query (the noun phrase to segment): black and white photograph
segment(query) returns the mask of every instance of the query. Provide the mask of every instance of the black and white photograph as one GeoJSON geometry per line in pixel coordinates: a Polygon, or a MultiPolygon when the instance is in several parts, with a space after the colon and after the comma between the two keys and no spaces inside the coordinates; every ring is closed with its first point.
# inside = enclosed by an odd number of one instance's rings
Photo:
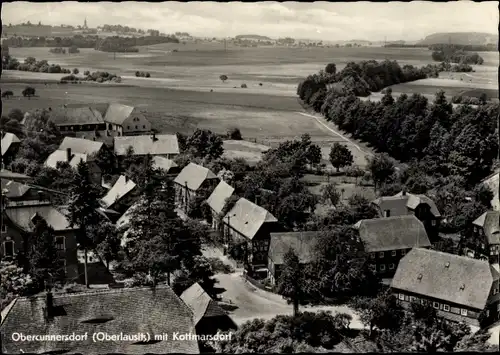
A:
{"type": "Polygon", "coordinates": [[[0,236],[0,354],[120,354],[371,353],[500,352],[500,198],[499,1],[323,2],[212,2],[208,1],[40,2],[14,1],[1,3],[0,236]]]}

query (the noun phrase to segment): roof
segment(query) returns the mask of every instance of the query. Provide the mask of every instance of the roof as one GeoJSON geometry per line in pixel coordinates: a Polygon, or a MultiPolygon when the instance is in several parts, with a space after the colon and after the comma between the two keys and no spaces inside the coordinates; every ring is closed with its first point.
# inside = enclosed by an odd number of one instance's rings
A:
{"type": "Polygon", "coordinates": [[[198,283],[195,283],[187,289],[182,293],[180,297],[189,308],[193,311],[194,315],[194,320],[195,326],[202,318],[213,317],[227,316],[227,313],[219,306],[217,302],[212,299],[198,283]]]}
{"type": "Polygon", "coordinates": [[[119,125],[122,125],[124,122],[131,114],[134,111],[134,107],[126,105],[113,103],[108,106],[104,116],[104,121],[107,122],[119,125]]]}
{"type": "Polygon", "coordinates": [[[174,180],[174,182],[182,186],[187,186],[187,188],[193,191],[198,190],[205,180],[210,179],[218,179],[216,175],[209,169],[197,164],[193,163],[189,163],[186,167],[184,167],[174,180]]]}
{"type": "Polygon", "coordinates": [[[500,212],[496,211],[487,211],[475,220],[474,219],[473,224],[482,228],[483,228],[485,234],[488,240],[488,244],[500,244],[500,225],[499,227],[500,219],[500,212]]]}
{"type": "Polygon", "coordinates": [[[25,205],[18,207],[7,208],[5,212],[8,218],[19,227],[26,231],[31,231],[33,227],[31,220],[36,213],[45,220],[49,226],[51,226],[56,232],[61,231],[73,230],[77,227],[70,227],[70,223],[65,215],[52,206],[44,204],[45,205],[25,205]]]}
{"type": "Polygon", "coordinates": [[[129,146],[133,148],[134,155],[156,155],[179,154],[179,149],[177,137],[176,135],[154,135],[154,140],[152,135],[120,136],[114,138],[114,150],[117,155],[126,155],[129,146]]]}
{"type": "Polygon", "coordinates": [[[398,216],[407,215],[408,213],[407,209],[415,210],[418,205],[423,204],[429,205],[431,213],[436,217],[440,217],[441,215],[435,203],[428,197],[424,195],[419,195],[407,193],[403,196],[403,191],[393,196],[385,196],[375,199],[372,203],[378,206],[381,211],[390,210],[390,216],[398,216]]]}
{"type": "Polygon", "coordinates": [[[1,156],[5,155],[13,144],[20,143],[20,140],[15,134],[6,132],[8,133],[5,133],[1,140],[1,156]]]}
{"type": "Polygon", "coordinates": [[[500,174],[497,170],[496,172],[485,179],[484,178],[483,183],[491,189],[493,193],[493,198],[491,201],[492,206],[495,211],[500,211],[500,201],[499,197],[500,183],[499,185],[500,174]]]}
{"type": "Polygon", "coordinates": [[[221,213],[223,209],[228,198],[234,193],[235,189],[224,181],[220,181],[212,193],[207,200],[207,202],[211,209],[217,213],[221,213]]]}
{"type": "Polygon", "coordinates": [[[78,124],[82,125],[87,124],[101,124],[105,122],[100,112],[94,108],[90,107],[57,107],[48,112],[50,116],[48,119],[57,125],[65,125],[78,124]]]}
{"type": "Polygon", "coordinates": [[[169,170],[178,166],[173,160],[160,156],[153,156],[152,159],[153,163],[153,167],[157,169],[161,169],[165,171],[165,172],[169,172],[169,170]]]}
{"type": "Polygon", "coordinates": [[[315,247],[319,234],[317,231],[303,231],[300,232],[271,233],[269,251],[268,255],[274,264],[283,264],[284,260],[284,255],[288,252],[290,248],[294,249],[301,263],[309,263],[314,259],[315,247]]]}
{"type": "Polygon", "coordinates": [[[57,150],[51,153],[45,162],[45,166],[55,169],[57,168],[57,162],[67,162],[71,167],[76,168],[81,161],[87,162],[88,158],[88,155],[79,153],[71,153],[71,157],[69,163],[67,157],[67,151],[61,150],[57,150]]]}
{"type": "Polygon", "coordinates": [[[413,215],[399,216],[371,219],[361,220],[353,226],[359,231],[359,236],[362,241],[367,252],[373,252],[412,248],[417,247],[426,247],[431,246],[423,223],[413,215]]]}
{"type": "Polygon", "coordinates": [[[129,207],[121,217],[117,220],[116,225],[117,228],[125,228],[129,225],[132,214],[133,213],[135,209],[137,209],[141,202],[142,201],[137,201],[129,207]]]}
{"type": "Polygon", "coordinates": [[[5,169],[1,169],[0,172],[0,178],[4,179],[21,180],[30,180],[33,178],[27,175],[13,172],[5,169]]]}
{"type": "Polygon", "coordinates": [[[427,249],[415,248],[401,259],[391,285],[394,288],[461,305],[483,310],[490,294],[493,278],[489,262],[427,249]]]}
{"type": "Polygon", "coordinates": [[[17,182],[9,180],[6,180],[2,179],[1,183],[1,187],[2,191],[5,191],[5,196],[8,198],[19,198],[25,195],[31,188],[30,186],[17,182]]]}
{"type": "Polygon", "coordinates": [[[269,222],[278,222],[278,220],[269,212],[265,209],[255,204],[244,198],[240,198],[233,207],[224,217],[224,222],[229,224],[234,229],[247,238],[252,239],[260,229],[263,224],[269,222]]]}
{"type": "Polygon", "coordinates": [[[63,141],[57,150],[61,150],[66,151],[69,147],[73,153],[88,154],[94,154],[98,153],[103,146],[103,142],[96,141],[79,138],[71,137],[65,137],[63,141]]]}
{"type": "Polygon", "coordinates": [[[172,338],[174,332],[195,334],[192,311],[174,293],[169,286],[164,285],[153,288],[131,288],[82,292],[76,293],[53,294],[55,317],[48,323],[44,317],[44,308],[46,304],[46,297],[19,298],[10,310],[1,328],[3,339],[2,343],[5,353],[41,353],[60,350],[66,350],[71,353],[94,354],[116,353],[133,354],[154,353],[158,354],[179,353],[200,353],[196,339],[179,341],[172,338]],[[101,341],[93,342],[92,337],[93,332],[103,332],[109,335],[132,334],[149,332],[150,336],[168,334],[168,340],[152,342],[145,344],[136,344],[126,341],[101,341]],[[89,334],[87,340],[61,342],[48,341],[14,342],[10,335],[21,330],[26,334],[54,335],[63,334],[89,334]],[[101,320],[100,324],[91,323],[92,320],[101,320]]]}
{"type": "Polygon", "coordinates": [[[103,207],[108,208],[112,206],[122,198],[133,190],[137,186],[134,182],[123,175],[121,175],[113,186],[101,200],[103,207]]]}

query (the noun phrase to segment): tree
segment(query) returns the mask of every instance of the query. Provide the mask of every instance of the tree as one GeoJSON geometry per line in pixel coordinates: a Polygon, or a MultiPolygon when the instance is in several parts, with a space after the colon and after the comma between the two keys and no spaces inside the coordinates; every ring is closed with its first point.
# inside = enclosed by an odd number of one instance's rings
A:
{"type": "Polygon", "coordinates": [[[196,131],[187,139],[186,144],[195,157],[214,159],[221,157],[224,151],[222,139],[217,135],[209,130],[200,129],[196,129],[196,131]]]}
{"type": "Polygon", "coordinates": [[[223,82],[225,82],[227,79],[228,81],[228,79],[227,75],[220,75],[219,79],[223,82]]]}
{"type": "Polygon", "coordinates": [[[179,295],[195,283],[198,283],[210,297],[215,299],[217,296],[217,292],[215,288],[217,281],[213,278],[214,274],[212,267],[208,259],[200,255],[194,257],[193,261],[187,265],[183,265],[179,272],[176,276],[172,287],[175,293],[179,295]]]}
{"type": "Polygon", "coordinates": [[[334,75],[336,74],[336,64],[334,63],[330,63],[326,65],[325,70],[326,73],[334,75]]]}
{"type": "Polygon", "coordinates": [[[96,233],[93,237],[94,240],[99,241],[96,246],[96,250],[99,255],[103,258],[109,271],[110,261],[117,260],[120,250],[121,238],[116,228],[111,222],[105,222],[98,225],[96,229],[92,230],[92,233],[96,233]]]}
{"type": "Polygon", "coordinates": [[[85,70],[87,71],[84,71],[84,75],[86,76],[90,75],[90,71],[89,70],[85,70]]]}
{"type": "Polygon", "coordinates": [[[227,135],[229,139],[234,140],[242,140],[242,136],[240,130],[237,128],[231,128],[230,130],[229,128],[227,135]]]}
{"type": "Polygon", "coordinates": [[[80,73],[79,72],[78,68],[74,68],[72,72],[75,76],[76,75],[80,73]]]}
{"type": "Polygon", "coordinates": [[[81,160],[77,167],[73,186],[70,191],[70,195],[68,209],[68,218],[72,227],[78,227],[77,236],[77,241],[84,250],[85,264],[85,284],[89,288],[87,268],[87,252],[89,248],[93,249],[99,241],[93,240],[89,231],[97,229],[101,221],[102,216],[98,213],[99,203],[99,195],[97,190],[91,181],[89,169],[87,163],[81,160]]]}
{"type": "Polygon", "coordinates": [[[324,185],[321,189],[322,197],[324,201],[329,201],[333,206],[337,206],[340,201],[341,197],[340,193],[337,189],[337,187],[335,183],[329,183],[331,184],[324,185]]]}
{"type": "Polygon", "coordinates": [[[340,143],[335,143],[332,147],[330,151],[329,158],[332,165],[339,171],[339,169],[353,164],[353,156],[349,149],[344,145],[338,144],[340,143]]]}
{"type": "Polygon", "coordinates": [[[278,281],[278,293],[284,297],[288,298],[293,304],[293,312],[294,316],[297,316],[299,312],[299,305],[304,297],[304,279],[301,265],[300,264],[299,258],[293,249],[289,249],[284,256],[284,263],[278,281]]]}
{"type": "Polygon", "coordinates": [[[394,173],[395,169],[395,165],[393,159],[389,157],[385,152],[381,154],[377,154],[371,159],[369,159],[368,166],[368,170],[370,171],[376,188],[380,186],[384,183],[389,182],[394,173]]]}
{"type": "Polygon", "coordinates": [[[1,261],[0,268],[0,291],[2,307],[10,303],[15,298],[25,296],[37,291],[34,284],[31,276],[23,271],[23,268],[19,267],[14,263],[11,262],[1,261]]]}
{"type": "Polygon", "coordinates": [[[36,90],[32,87],[27,87],[22,91],[22,95],[29,98],[33,96],[35,96],[36,90]]]}

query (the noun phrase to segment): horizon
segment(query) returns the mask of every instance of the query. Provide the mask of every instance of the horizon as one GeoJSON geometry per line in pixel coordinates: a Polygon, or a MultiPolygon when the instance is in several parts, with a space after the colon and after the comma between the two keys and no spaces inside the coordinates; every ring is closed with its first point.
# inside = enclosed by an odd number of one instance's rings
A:
{"type": "Polygon", "coordinates": [[[372,3],[368,2],[348,3],[331,3],[321,2],[309,3],[283,2],[237,3],[192,2],[182,3],[173,1],[153,4],[157,11],[151,11],[149,3],[132,2],[116,3],[105,2],[99,3],[56,2],[48,3],[30,3],[24,1],[3,4],[2,21],[4,26],[30,22],[35,25],[40,21],[45,25],[58,26],[62,25],[81,26],[86,17],[89,29],[105,25],[121,25],[145,30],[152,29],[168,34],[179,32],[186,32],[195,37],[234,37],[238,35],[256,35],[274,38],[290,37],[301,40],[312,40],[333,42],[359,40],[376,42],[381,41],[418,41],[434,33],[482,32],[497,36],[498,26],[498,0],[478,3],[467,1],[437,3],[417,1],[408,3],[372,3]],[[223,15],[231,12],[231,21],[223,15]]]}

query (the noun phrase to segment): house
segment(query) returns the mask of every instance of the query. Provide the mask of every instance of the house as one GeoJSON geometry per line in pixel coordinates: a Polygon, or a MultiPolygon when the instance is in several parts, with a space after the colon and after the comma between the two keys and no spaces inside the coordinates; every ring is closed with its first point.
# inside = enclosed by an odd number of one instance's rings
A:
{"type": "Polygon", "coordinates": [[[244,251],[245,266],[251,275],[266,273],[263,277],[267,277],[268,252],[270,241],[270,233],[275,232],[279,232],[281,228],[277,219],[268,211],[244,198],[240,198],[226,214],[223,219],[224,227],[223,232],[225,239],[230,240],[232,244],[236,244],[243,245],[244,251]]]}
{"type": "Polygon", "coordinates": [[[212,299],[198,283],[195,283],[183,292],[180,297],[189,308],[193,311],[194,317],[194,322],[197,334],[202,335],[213,335],[220,331],[227,331],[233,329],[237,329],[236,325],[225,310],[214,300],[212,299]]]}
{"type": "Polygon", "coordinates": [[[500,207],[499,192],[500,188],[499,184],[500,172],[498,168],[497,171],[483,180],[482,183],[489,187],[493,193],[493,199],[491,200],[491,204],[494,211],[500,211],[500,207]]]}
{"type": "Polygon", "coordinates": [[[430,247],[431,245],[423,223],[413,215],[401,215],[391,217],[362,220],[356,223],[353,227],[362,243],[365,252],[369,254],[370,262],[376,269],[379,274],[384,277],[391,277],[394,273],[401,258],[414,247],[430,247]]]}
{"type": "Polygon", "coordinates": [[[175,198],[175,203],[177,207],[187,214],[190,203],[198,196],[201,196],[205,194],[210,194],[216,186],[219,181],[218,177],[209,169],[197,164],[190,163],[185,167],[184,167],[174,180],[175,198]]]}
{"type": "Polygon", "coordinates": [[[112,103],[107,108],[104,115],[104,121],[106,122],[108,130],[115,132],[115,136],[122,136],[144,134],[151,131],[152,127],[150,122],[148,121],[143,112],[141,112],[136,108],[127,105],[112,103]]]}
{"type": "Polygon", "coordinates": [[[76,233],[78,228],[76,226],[72,227],[66,216],[46,201],[37,201],[37,204],[22,205],[14,206],[8,205],[3,212],[3,221],[1,235],[2,248],[0,250],[0,257],[8,259],[14,259],[20,254],[26,254],[26,238],[29,238],[38,218],[43,218],[54,230],[56,247],[58,251],[61,268],[66,279],[74,279],[78,277],[77,266],[77,252],[76,233]]]}
{"type": "Polygon", "coordinates": [[[160,156],[153,156],[152,159],[153,164],[153,168],[163,170],[165,173],[170,174],[178,174],[180,171],[179,167],[173,160],[160,156]]]}
{"type": "Polygon", "coordinates": [[[50,121],[54,123],[62,134],[65,134],[81,132],[86,132],[90,133],[97,132],[105,136],[110,135],[103,117],[101,113],[97,109],[92,107],[79,105],[75,107],[71,105],[65,105],[65,106],[54,108],[55,109],[49,108],[48,114],[50,121]]]}
{"type": "Polygon", "coordinates": [[[127,152],[132,148],[134,156],[144,156],[148,155],[155,156],[162,156],[169,159],[172,159],[179,154],[179,149],[177,137],[176,135],[158,135],[154,132],[149,135],[140,135],[124,137],[114,137],[114,150],[116,155],[122,157],[126,156],[127,152]]]}
{"type": "Polygon", "coordinates": [[[472,232],[472,238],[469,239],[466,245],[466,254],[472,252],[472,256],[478,256],[490,261],[491,264],[500,263],[500,211],[487,211],[475,220],[473,221],[472,232]]]}
{"type": "Polygon", "coordinates": [[[112,209],[118,212],[123,212],[133,204],[137,199],[137,195],[133,192],[137,192],[136,184],[125,175],[121,175],[110,190],[107,193],[100,201],[102,206],[107,209],[112,209]]]}
{"type": "Polygon", "coordinates": [[[415,248],[402,258],[392,281],[391,287],[401,303],[406,306],[410,303],[418,303],[431,306],[436,309],[439,316],[452,321],[461,322],[477,326],[480,313],[484,310],[487,316],[494,320],[499,319],[500,313],[499,272],[486,261],[420,248],[415,248]]]}
{"type": "Polygon", "coordinates": [[[439,226],[442,217],[435,203],[428,197],[424,195],[411,194],[403,191],[393,196],[381,197],[373,201],[372,204],[378,212],[379,217],[385,217],[411,215],[415,215],[424,225],[430,240],[434,242],[439,240],[439,226]]]}
{"type": "Polygon", "coordinates": [[[106,149],[103,143],[95,141],[71,137],[65,137],[63,141],[57,150],[51,154],[50,154],[45,163],[45,166],[56,169],[59,162],[60,163],[67,163],[72,167],[76,169],[81,160],[88,163],[92,180],[97,184],[101,183],[102,174],[101,170],[93,158],[103,149],[106,149]]]}
{"type": "Polygon", "coordinates": [[[276,285],[279,279],[284,262],[284,255],[292,248],[299,258],[299,262],[304,265],[314,261],[315,248],[320,233],[316,231],[303,231],[301,232],[295,232],[273,233],[270,234],[270,244],[268,254],[268,277],[272,286],[276,285]]]}
{"type": "Polygon", "coordinates": [[[13,160],[17,152],[21,142],[19,138],[15,134],[6,132],[1,139],[1,150],[2,168],[13,160]]]}
{"type": "Polygon", "coordinates": [[[227,201],[234,193],[235,189],[224,181],[220,181],[212,193],[207,200],[207,203],[211,210],[212,214],[212,227],[215,231],[219,229],[219,217],[221,213],[222,213],[227,201]]]}
{"type": "Polygon", "coordinates": [[[1,179],[1,186],[3,195],[6,199],[6,205],[9,206],[27,205],[32,204],[37,204],[41,201],[46,202],[51,200],[50,194],[43,190],[16,181],[1,179]]]}
{"type": "Polygon", "coordinates": [[[172,290],[168,285],[152,287],[93,290],[85,292],[53,294],[49,293],[35,297],[15,299],[2,319],[1,327],[3,352],[12,354],[33,353],[59,353],[104,354],[111,353],[134,354],[166,354],[175,353],[198,354],[199,349],[196,337],[188,337],[180,341],[173,337],[174,333],[196,335],[192,311],[172,290]],[[49,337],[75,334],[83,337],[66,341],[48,341],[40,340],[21,342],[13,340],[14,333],[33,334],[49,337]],[[113,341],[97,338],[98,341],[93,341],[93,333],[101,337],[107,335],[121,338],[113,341]],[[130,338],[141,333],[148,333],[152,339],[130,338]]]}

